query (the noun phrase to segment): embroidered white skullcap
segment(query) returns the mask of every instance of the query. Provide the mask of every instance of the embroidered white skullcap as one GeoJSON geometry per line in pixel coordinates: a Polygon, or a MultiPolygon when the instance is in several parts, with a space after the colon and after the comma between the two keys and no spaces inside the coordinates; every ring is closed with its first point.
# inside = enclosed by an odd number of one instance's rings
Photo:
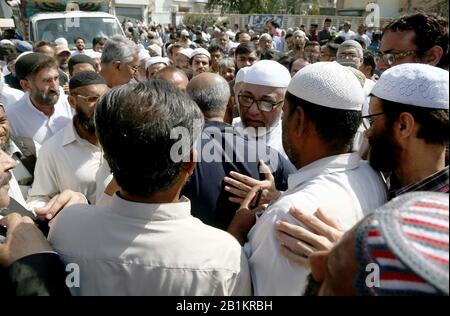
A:
{"type": "Polygon", "coordinates": [[[298,72],[293,78],[288,88],[288,92],[297,97],[311,103],[326,107],[344,110],[350,110],[361,111],[363,105],[365,101],[364,91],[360,83],[354,74],[348,69],[335,62],[321,62],[309,65],[298,72]]]}
{"type": "Polygon", "coordinates": [[[247,71],[248,67],[243,67],[245,68],[241,68],[236,75],[235,82],[235,84],[237,84],[245,81],[246,69],[247,71]]]}
{"type": "Polygon", "coordinates": [[[180,34],[181,36],[185,36],[188,37],[189,36],[189,32],[187,30],[183,29],[180,34]]]}
{"type": "Polygon", "coordinates": [[[384,72],[372,90],[372,94],[379,98],[390,101],[407,105],[437,109],[449,109],[449,72],[445,70],[432,66],[418,63],[408,63],[393,67],[384,72]]]}
{"type": "Polygon", "coordinates": [[[283,66],[277,62],[270,60],[262,60],[249,67],[246,68],[245,75],[243,82],[250,84],[279,88],[288,88],[291,78],[289,71],[283,66]]]}
{"type": "Polygon", "coordinates": [[[184,49],[183,49],[178,53],[182,54],[190,59],[192,54],[194,50],[190,48],[186,48],[184,49]]]}
{"type": "Polygon", "coordinates": [[[147,61],[145,65],[145,69],[146,69],[151,66],[155,64],[162,63],[166,65],[167,67],[169,64],[169,60],[166,58],[161,57],[159,56],[155,56],[157,57],[152,57],[147,61]]]}
{"type": "Polygon", "coordinates": [[[208,57],[210,60],[211,58],[211,56],[207,49],[202,48],[198,48],[196,49],[192,52],[192,53],[190,58],[194,58],[196,56],[200,55],[204,55],[208,57]]]}

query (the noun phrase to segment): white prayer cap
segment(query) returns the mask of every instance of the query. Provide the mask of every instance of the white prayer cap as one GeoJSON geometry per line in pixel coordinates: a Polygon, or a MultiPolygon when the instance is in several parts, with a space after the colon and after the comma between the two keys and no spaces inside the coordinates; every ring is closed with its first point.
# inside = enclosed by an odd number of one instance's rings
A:
{"type": "Polygon", "coordinates": [[[360,43],[354,40],[346,40],[340,45],[338,49],[338,53],[342,51],[343,49],[348,48],[355,48],[358,52],[361,58],[362,56],[363,58],[363,52],[364,52],[363,48],[360,43]]]}
{"type": "Polygon", "coordinates": [[[148,50],[144,49],[142,50],[140,50],[138,55],[139,61],[140,63],[143,60],[151,57],[148,50]]]}
{"type": "Polygon", "coordinates": [[[162,56],[162,49],[159,45],[155,44],[153,44],[149,46],[148,49],[150,49],[154,52],[159,56],[162,56]]]}
{"type": "Polygon", "coordinates": [[[169,60],[166,58],[164,58],[159,56],[155,56],[157,57],[152,57],[147,61],[145,65],[145,69],[146,69],[152,65],[160,63],[166,64],[164,65],[168,66],[169,64],[169,60]]]}
{"type": "Polygon", "coordinates": [[[304,31],[300,30],[296,30],[293,34],[294,37],[297,36],[303,37],[307,38],[306,33],[304,31]]]}
{"type": "Polygon", "coordinates": [[[189,32],[187,30],[183,29],[180,34],[181,36],[185,36],[188,37],[189,36],[189,32]]]}
{"type": "Polygon", "coordinates": [[[449,110],[449,72],[445,70],[429,65],[416,63],[406,63],[391,68],[385,71],[380,78],[373,89],[372,94],[379,98],[398,103],[420,107],[449,110]]]}
{"type": "Polygon", "coordinates": [[[55,39],[54,43],[56,43],[54,44],[58,46],[60,45],[64,46],[68,46],[68,42],[66,38],[62,37],[55,39]]]}
{"type": "Polygon", "coordinates": [[[267,39],[272,39],[272,36],[270,35],[271,34],[265,33],[260,36],[260,40],[267,39]]]}
{"type": "Polygon", "coordinates": [[[4,39],[0,41],[1,46],[2,45],[6,45],[6,44],[15,46],[15,44],[11,41],[7,39],[4,39]]]}
{"type": "Polygon", "coordinates": [[[245,68],[241,68],[236,75],[235,82],[235,84],[237,84],[245,81],[246,69],[247,71],[248,67],[243,67],[245,68]]]}
{"type": "Polygon", "coordinates": [[[299,98],[314,104],[330,108],[345,110],[350,110],[361,111],[363,105],[365,101],[364,91],[356,76],[348,69],[335,62],[321,62],[309,65],[298,72],[293,78],[288,88],[288,92],[299,98]]]}
{"type": "Polygon", "coordinates": [[[283,66],[277,62],[270,60],[262,60],[249,67],[246,69],[244,82],[250,84],[279,88],[288,88],[291,78],[289,71],[283,66]]]}
{"type": "Polygon", "coordinates": [[[186,49],[182,49],[179,53],[180,53],[189,58],[190,59],[192,54],[194,50],[190,48],[184,48],[186,49]]]}
{"type": "Polygon", "coordinates": [[[210,54],[206,49],[202,48],[198,48],[196,49],[192,52],[192,53],[190,58],[194,58],[196,56],[200,55],[204,55],[208,57],[210,59],[211,59],[211,55],[210,54]]]}

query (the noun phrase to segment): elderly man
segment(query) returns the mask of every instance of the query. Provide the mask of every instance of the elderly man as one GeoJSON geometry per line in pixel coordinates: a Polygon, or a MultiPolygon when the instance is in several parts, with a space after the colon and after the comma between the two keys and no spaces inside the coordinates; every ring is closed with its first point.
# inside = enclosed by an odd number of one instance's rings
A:
{"type": "Polygon", "coordinates": [[[161,57],[157,56],[158,57],[152,57],[148,59],[145,65],[146,72],[146,76],[147,80],[148,80],[152,79],[157,72],[163,69],[169,65],[170,61],[168,58],[161,57]]]}
{"type": "Polygon", "coordinates": [[[279,63],[265,60],[255,63],[253,66],[246,68],[245,77],[236,98],[240,117],[233,120],[233,125],[238,131],[242,135],[255,139],[261,138],[266,141],[266,145],[285,155],[282,143],[282,129],[281,118],[285,93],[291,79],[289,71],[279,63]]]}
{"type": "Polygon", "coordinates": [[[184,194],[191,200],[193,207],[193,215],[201,219],[204,223],[221,229],[226,230],[235,214],[236,204],[232,203],[234,199],[233,189],[227,186],[223,179],[233,173],[239,173],[258,180],[268,176],[274,180],[274,185],[282,190],[287,189],[287,176],[295,170],[291,164],[277,152],[259,148],[257,144],[236,133],[233,127],[223,122],[230,94],[230,90],[227,82],[217,74],[206,73],[193,78],[189,84],[187,91],[189,95],[199,106],[205,118],[205,123],[198,151],[203,154],[197,165],[193,175],[183,190],[184,194]],[[260,172],[259,163],[261,159],[274,168],[272,172],[269,167],[261,168],[266,175],[260,172]],[[213,158],[205,155],[211,153],[211,147],[213,158]]]}
{"type": "Polygon", "coordinates": [[[301,30],[298,30],[293,33],[292,38],[293,49],[289,54],[295,58],[298,58],[303,57],[305,44],[308,40],[308,39],[305,32],[301,30]]]}
{"type": "Polygon", "coordinates": [[[423,13],[418,13],[398,18],[389,24],[384,30],[382,37],[379,55],[380,59],[377,65],[377,69],[381,72],[383,72],[391,67],[404,63],[420,63],[433,65],[448,70],[449,37],[448,32],[448,21],[440,17],[423,13]]]}
{"type": "Polygon", "coordinates": [[[78,206],[65,209],[54,220],[48,238],[64,262],[78,263],[81,272],[80,288],[72,288],[73,294],[87,295],[251,295],[251,287],[247,262],[241,247],[229,234],[205,225],[190,215],[190,202],[179,194],[194,170],[196,154],[194,144],[200,130],[193,122],[202,122],[202,115],[197,105],[171,85],[162,81],[153,80],[143,83],[125,85],[111,90],[97,102],[95,121],[99,139],[120,189],[105,206],[78,206]],[[174,129],[186,131],[190,137],[181,139],[172,136],[174,129]],[[184,149],[180,152],[172,149],[181,142],[184,149]],[[136,151],[141,152],[137,156],[128,154],[136,151]]]}
{"type": "Polygon", "coordinates": [[[339,219],[347,230],[365,216],[364,214],[373,210],[385,203],[387,196],[385,185],[381,176],[359,157],[357,153],[352,153],[352,143],[361,120],[361,110],[364,99],[364,93],[361,86],[352,72],[336,63],[316,63],[305,68],[294,77],[289,86],[284,107],[283,124],[283,144],[290,159],[298,169],[297,173],[290,175],[288,189],[278,200],[273,201],[248,234],[248,242],[245,247],[249,259],[255,295],[301,295],[307,282],[308,268],[293,265],[279,253],[279,244],[274,233],[274,224],[281,219],[291,223],[299,223],[288,212],[293,205],[299,207],[306,213],[311,213],[320,208],[326,213],[339,219]],[[317,94],[311,87],[322,92],[317,94]]]}
{"type": "Polygon", "coordinates": [[[259,48],[261,52],[261,55],[265,55],[269,50],[273,49],[273,40],[271,35],[267,33],[263,34],[262,34],[259,39],[259,48]]]}
{"type": "Polygon", "coordinates": [[[309,296],[413,296],[449,296],[449,288],[448,242],[449,236],[449,207],[448,194],[421,192],[407,194],[383,206],[367,217],[359,223],[343,237],[339,244],[330,251],[318,252],[310,256],[311,272],[309,282],[305,294],[309,296]]]}
{"type": "Polygon", "coordinates": [[[138,66],[138,70],[136,71],[134,79],[137,81],[143,81],[147,80],[146,73],[146,69],[145,67],[147,62],[151,57],[149,53],[149,51],[142,47],[141,46],[138,55],[139,64],[138,66]]]}
{"type": "Polygon", "coordinates": [[[31,53],[21,57],[16,63],[16,73],[20,80],[21,85],[27,93],[16,103],[7,109],[7,112],[13,135],[30,138],[42,145],[48,139],[55,134],[72,120],[73,114],[65,96],[61,91],[59,85],[59,77],[58,66],[55,59],[43,54],[37,53],[31,53]]]}
{"type": "Polygon", "coordinates": [[[193,73],[193,77],[205,72],[209,72],[210,68],[211,56],[209,52],[206,49],[202,48],[196,48],[192,53],[189,62],[191,68],[193,73]]]}
{"type": "Polygon", "coordinates": [[[46,142],[39,153],[34,174],[34,182],[29,194],[27,203],[32,209],[42,207],[54,196],[68,189],[84,194],[92,205],[96,203],[96,186],[95,177],[100,165],[102,154],[95,131],[94,116],[95,103],[108,89],[106,83],[102,77],[95,72],[81,72],[74,76],[69,83],[70,94],[68,99],[76,113],[73,119],[73,123],[69,124],[46,142]]]}
{"type": "Polygon", "coordinates": [[[128,83],[134,77],[135,73],[138,69],[139,64],[138,63],[139,59],[137,47],[133,42],[121,36],[114,36],[106,42],[102,55],[101,62],[101,69],[100,74],[105,80],[110,88],[128,83]]]}

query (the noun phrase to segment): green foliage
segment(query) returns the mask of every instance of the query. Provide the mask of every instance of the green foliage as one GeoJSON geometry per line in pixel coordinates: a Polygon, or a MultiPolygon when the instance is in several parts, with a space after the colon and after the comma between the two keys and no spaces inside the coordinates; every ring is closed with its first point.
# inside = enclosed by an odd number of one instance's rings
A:
{"type": "Polygon", "coordinates": [[[247,14],[251,13],[264,14],[271,14],[283,12],[289,14],[297,14],[301,13],[301,6],[304,1],[296,0],[209,0],[207,5],[207,9],[212,10],[220,8],[223,13],[236,13],[247,14]]]}
{"type": "Polygon", "coordinates": [[[313,4],[311,8],[309,9],[308,14],[309,15],[319,15],[320,13],[320,6],[317,4],[313,4]]]}
{"type": "Polygon", "coordinates": [[[437,4],[431,8],[431,11],[443,17],[448,18],[449,16],[449,4],[448,0],[443,0],[445,1],[441,1],[437,4]]]}
{"type": "Polygon", "coordinates": [[[210,27],[217,23],[216,19],[210,15],[202,14],[187,14],[183,19],[183,24],[189,26],[196,26],[200,25],[204,27],[210,27]]]}

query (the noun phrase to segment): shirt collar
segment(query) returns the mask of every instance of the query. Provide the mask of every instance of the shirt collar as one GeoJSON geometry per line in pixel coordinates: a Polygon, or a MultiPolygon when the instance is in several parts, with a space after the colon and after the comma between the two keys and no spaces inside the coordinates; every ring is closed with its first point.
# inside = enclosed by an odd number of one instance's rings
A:
{"type": "Polygon", "coordinates": [[[352,153],[350,154],[344,154],[327,157],[316,161],[300,169],[295,173],[290,175],[288,179],[288,188],[289,190],[299,186],[303,183],[312,179],[320,175],[337,173],[355,169],[359,167],[361,159],[357,153],[352,153]]]}
{"type": "Polygon", "coordinates": [[[82,145],[88,145],[95,146],[86,140],[81,138],[75,128],[73,121],[70,121],[64,129],[64,133],[63,137],[62,146],[65,146],[74,142],[77,142],[82,145]]]}
{"type": "Polygon", "coordinates": [[[36,108],[33,104],[31,100],[31,96],[29,92],[25,92],[27,93],[24,96],[24,97],[26,101],[26,105],[39,115],[43,116],[44,117],[48,120],[50,118],[36,108]]]}
{"type": "Polygon", "coordinates": [[[191,205],[190,200],[185,197],[181,197],[179,202],[175,203],[158,204],[142,203],[128,201],[120,197],[116,194],[114,194],[109,205],[112,213],[118,214],[126,217],[143,219],[151,221],[164,221],[185,219],[191,216],[191,205]]]}

